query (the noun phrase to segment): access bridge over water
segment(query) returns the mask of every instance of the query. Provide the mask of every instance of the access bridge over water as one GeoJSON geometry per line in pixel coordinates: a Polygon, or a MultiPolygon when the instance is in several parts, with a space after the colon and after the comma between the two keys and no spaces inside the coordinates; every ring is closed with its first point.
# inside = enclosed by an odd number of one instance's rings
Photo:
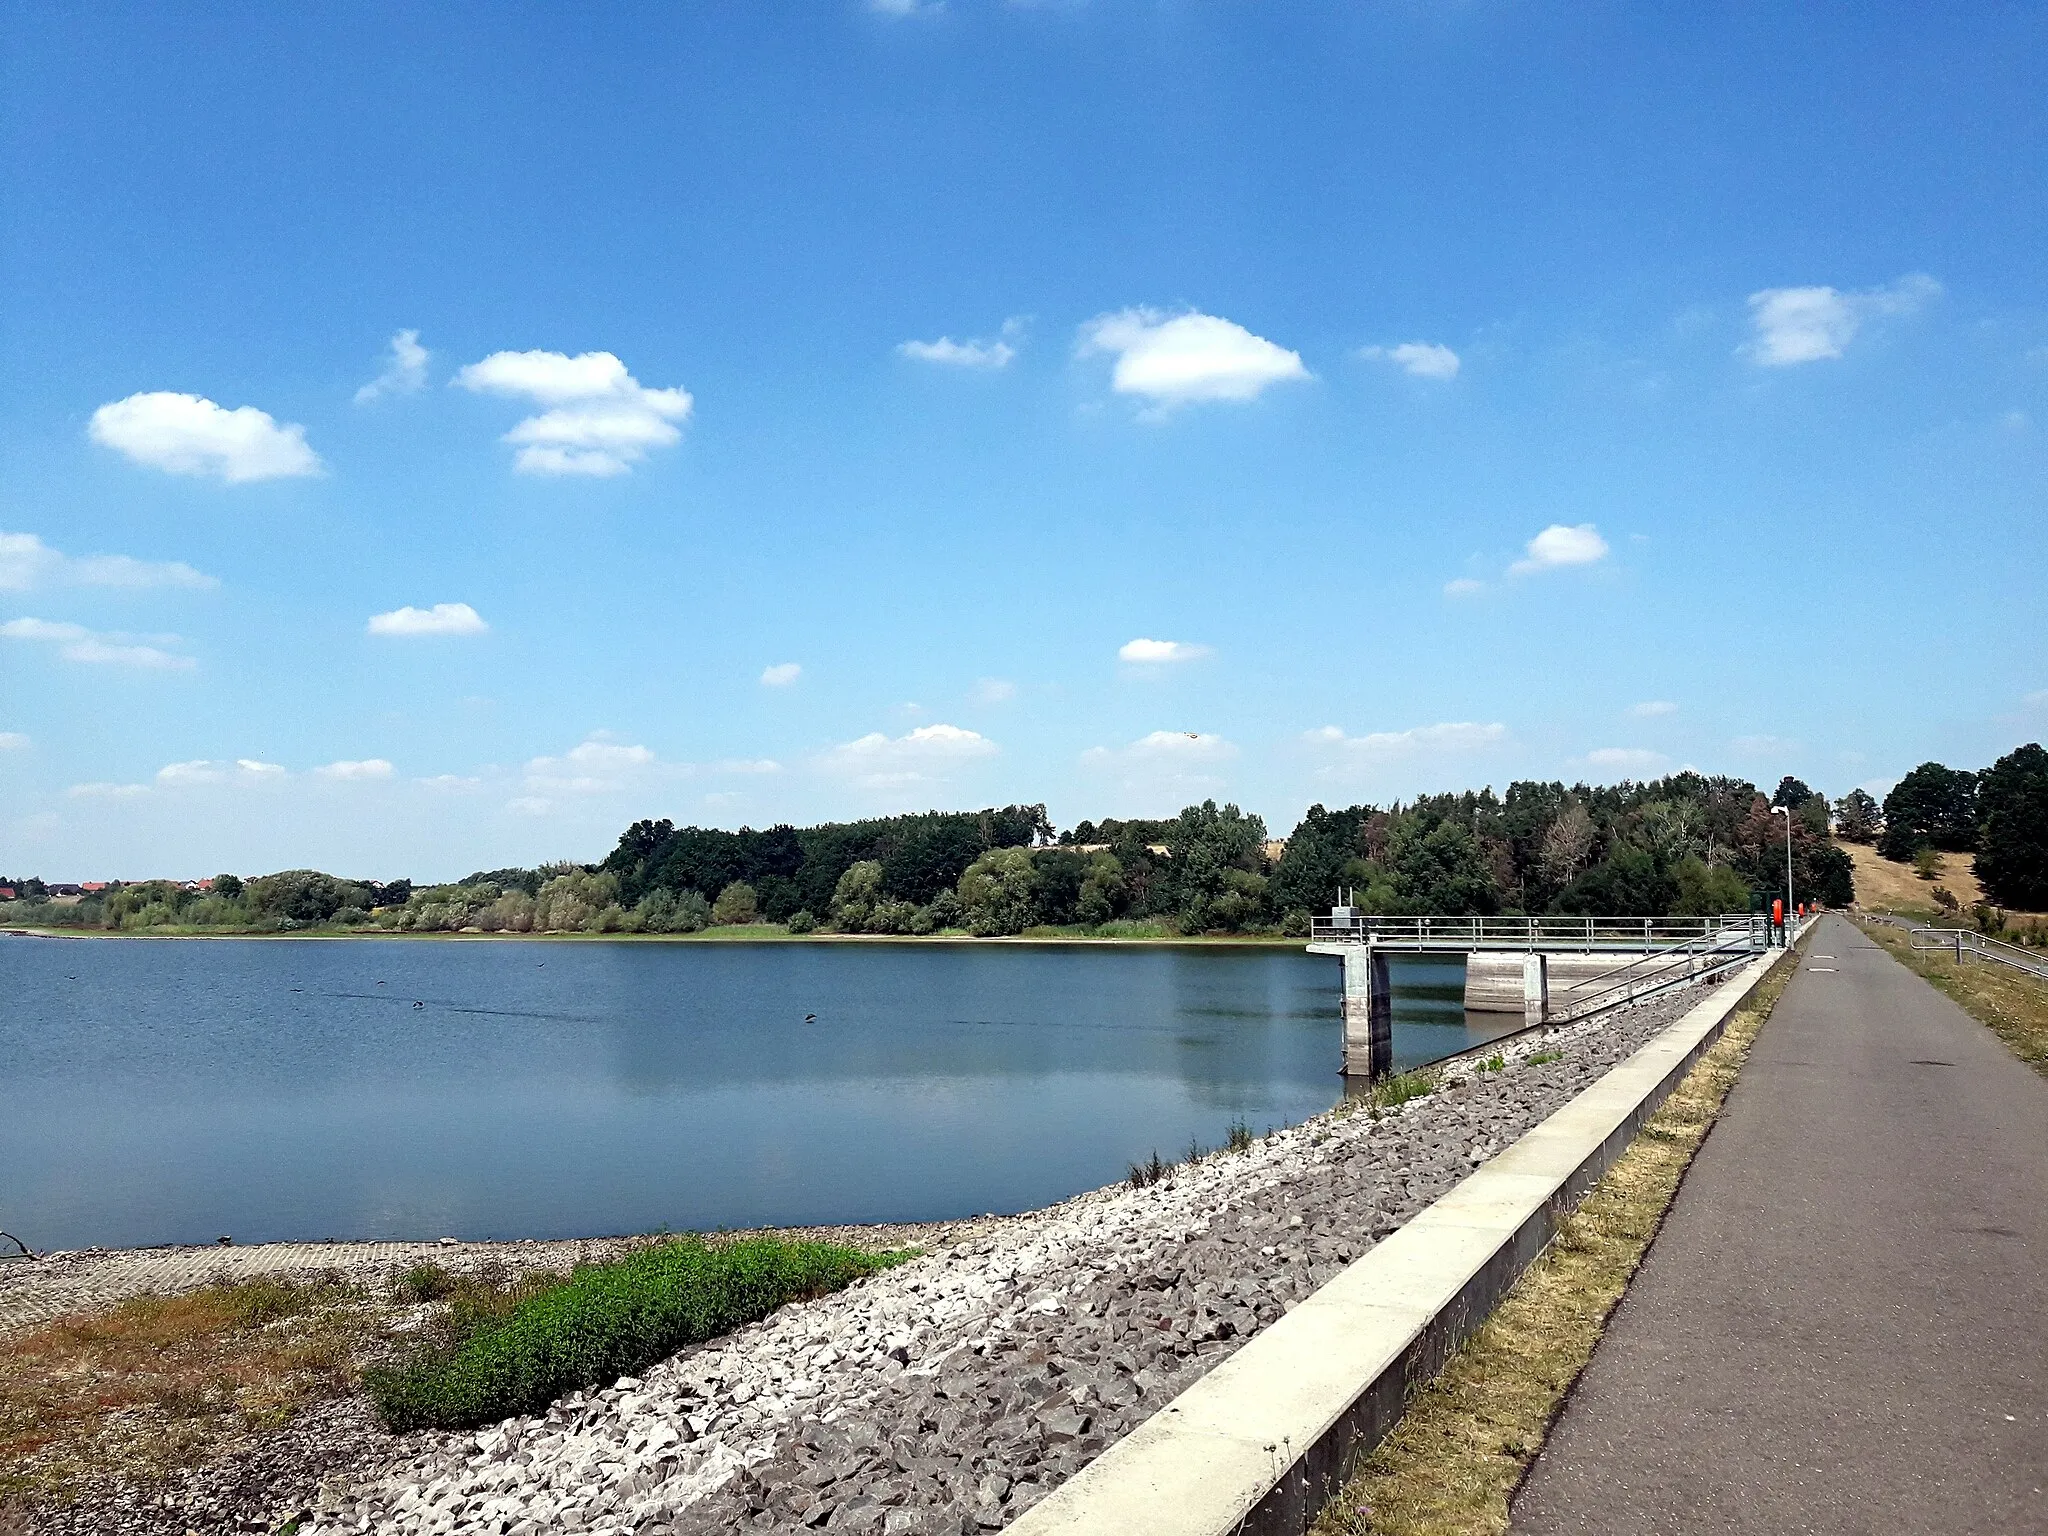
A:
{"type": "Polygon", "coordinates": [[[1468,957],[1467,1006],[1522,1012],[1528,1026],[1576,1021],[1613,1007],[1717,976],[1768,948],[1774,939],[1767,916],[1748,913],[1698,917],[1395,917],[1366,915],[1346,906],[1312,920],[1309,952],[1343,959],[1343,1071],[1346,1076],[1377,1078],[1392,1068],[1391,994],[1387,959],[1394,954],[1458,953],[1468,957]]]}

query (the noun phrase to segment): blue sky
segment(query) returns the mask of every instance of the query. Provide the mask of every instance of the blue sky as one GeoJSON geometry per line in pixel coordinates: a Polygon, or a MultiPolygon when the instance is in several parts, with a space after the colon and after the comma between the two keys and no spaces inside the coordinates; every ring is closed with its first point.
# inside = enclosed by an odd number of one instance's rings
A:
{"type": "Polygon", "coordinates": [[[66,879],[318,866],[386,878],[602,854],[632,817],[733,825],[1044,799],[1058,823],[1229,797],[1286,831],[1304,808],[1541,776],[1611,780],[1683,765],[1845,791],[1932,757],[1974,767],[2048,728],[2044,614],[2048,405],[2048,14],[2037,8],[1311,3],[794,4],[7,7],[0,159],[0,870],[66,879]]]}

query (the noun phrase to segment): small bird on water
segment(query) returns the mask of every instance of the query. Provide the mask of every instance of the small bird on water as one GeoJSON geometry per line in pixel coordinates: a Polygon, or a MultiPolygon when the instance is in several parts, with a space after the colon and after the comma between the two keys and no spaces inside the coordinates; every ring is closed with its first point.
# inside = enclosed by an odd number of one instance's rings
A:
{"type": "Polygon", "coordinates": [[[412,1005],[414,1009],[423,1009],[425,1004],[421,1001],[415,1000],[412,1005]]]}
{"type": "Polygon", "coordinates": [[[807,1013],[805,1016],[805,1023],[811,1024],[816,1022],[816,1015],[813,1013],[807,1013]]]}

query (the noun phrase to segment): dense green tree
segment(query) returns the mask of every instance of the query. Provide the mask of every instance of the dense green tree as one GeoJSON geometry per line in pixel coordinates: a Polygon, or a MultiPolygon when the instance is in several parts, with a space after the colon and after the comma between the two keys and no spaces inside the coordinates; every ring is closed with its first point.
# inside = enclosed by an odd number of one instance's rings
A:
{"type": "Polygon", "coordinates": [[[1477,838],[1462,824],[1445,817],[1430,825],[1426,816],[1404,821],[1393,834],[1388,853],[1388,870],[1404,911],[1430,915],[1484,915],[1499,911],[1499,892],[1477,838]]]}
{"type": "Polygon", "coordinates": [[[1697,856],[1687,856],[1671,870],[1675,894],[1670,910],[1676,915],[1707,916],[1751,910],[1753,892],[1741,876],[1725,865],[1710,866],[1697,856]]]}
{"type": "Polygon", "coordinates": [[[720,925],[742,925],[754,923],[758,917],[757,894],[751,886],[743,882],[732,882],[720,892],[712,908],[714,922],[720,925]]]}
{"type": "Polygon", "coordinates": [[[1795,808],[1812,798],[1814,793],[1804,782],[1795,777],[1788,775],[1783,777],[1770,802],[1775,807],[1795,808]]]}
{"type": "Polygon", "coordinates": [[[1928,761],[1911,770],[1886,797],[1883,806],[1884,830],[1878,849],[1884,857],[1902,862],[1910,860],[1920,848],[1930,846],[1946,851],[1969,851],[1975,847],[1977,833],[1976,774],[1928,761]]]}
{"type": "Polygon", "coordinates": [[[1020,933],[1035,921],[1035,865],[1029,849],[1016,847],[985,852],[962,874],[957,892],[965,925],[978,937],[1020,933]]]}
{"type": "Polygon", "coordinates": [[[1881,808],[1875,798],[1861,788],[1855,788],[1840,799],[1835,806],[1833,834],[1845,841],[1867,844],[1875,842],[1882,828],[1881,808]]]}
{"type": "Polygon", "coordinates": [[[847,932],[863,931],[878,902],[882,901],[882,863],[877,860],[864,860],[849,866],[836,884],[829,911],[833,922],[847,932]]]}
{"type": "Polygon", "coordinates": [[[2048,755],[2039,744],[2026,744],[2003,756],[1979,777],[1977,801],[1982,820],[1974,869],[1987,894],[2002,905],[2033,911],[2048,910],[2048,755]]]}

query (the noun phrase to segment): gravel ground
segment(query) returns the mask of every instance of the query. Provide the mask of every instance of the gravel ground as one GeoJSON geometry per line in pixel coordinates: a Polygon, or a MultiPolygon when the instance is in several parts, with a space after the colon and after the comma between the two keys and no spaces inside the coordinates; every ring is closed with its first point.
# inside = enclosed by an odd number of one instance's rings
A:
{"type": "Polygon", "coordinates": [[[472,1435],[419,1434],[394,1442],[382,1476],[331,1476],[321,1488],[303,1536],[346,1532],[643,1533],[821,1529],[898,1536],[964,1536],[1001,1527],[1383,1237],[1649,1039],[1699,998],[1692,991],[1510,1044],[1499,1074],[1462,1062],[1436,1093],[1384,1114],[1338,1112],[1179,1171],[1144,1191],[1113,1186],[1001,1225],[818,1302],[793,1307],[606,1389],[472,1435]],[[1560,1060],[1531,1064],[1530,1054],[1555,1050],[1560,1060]]]}

